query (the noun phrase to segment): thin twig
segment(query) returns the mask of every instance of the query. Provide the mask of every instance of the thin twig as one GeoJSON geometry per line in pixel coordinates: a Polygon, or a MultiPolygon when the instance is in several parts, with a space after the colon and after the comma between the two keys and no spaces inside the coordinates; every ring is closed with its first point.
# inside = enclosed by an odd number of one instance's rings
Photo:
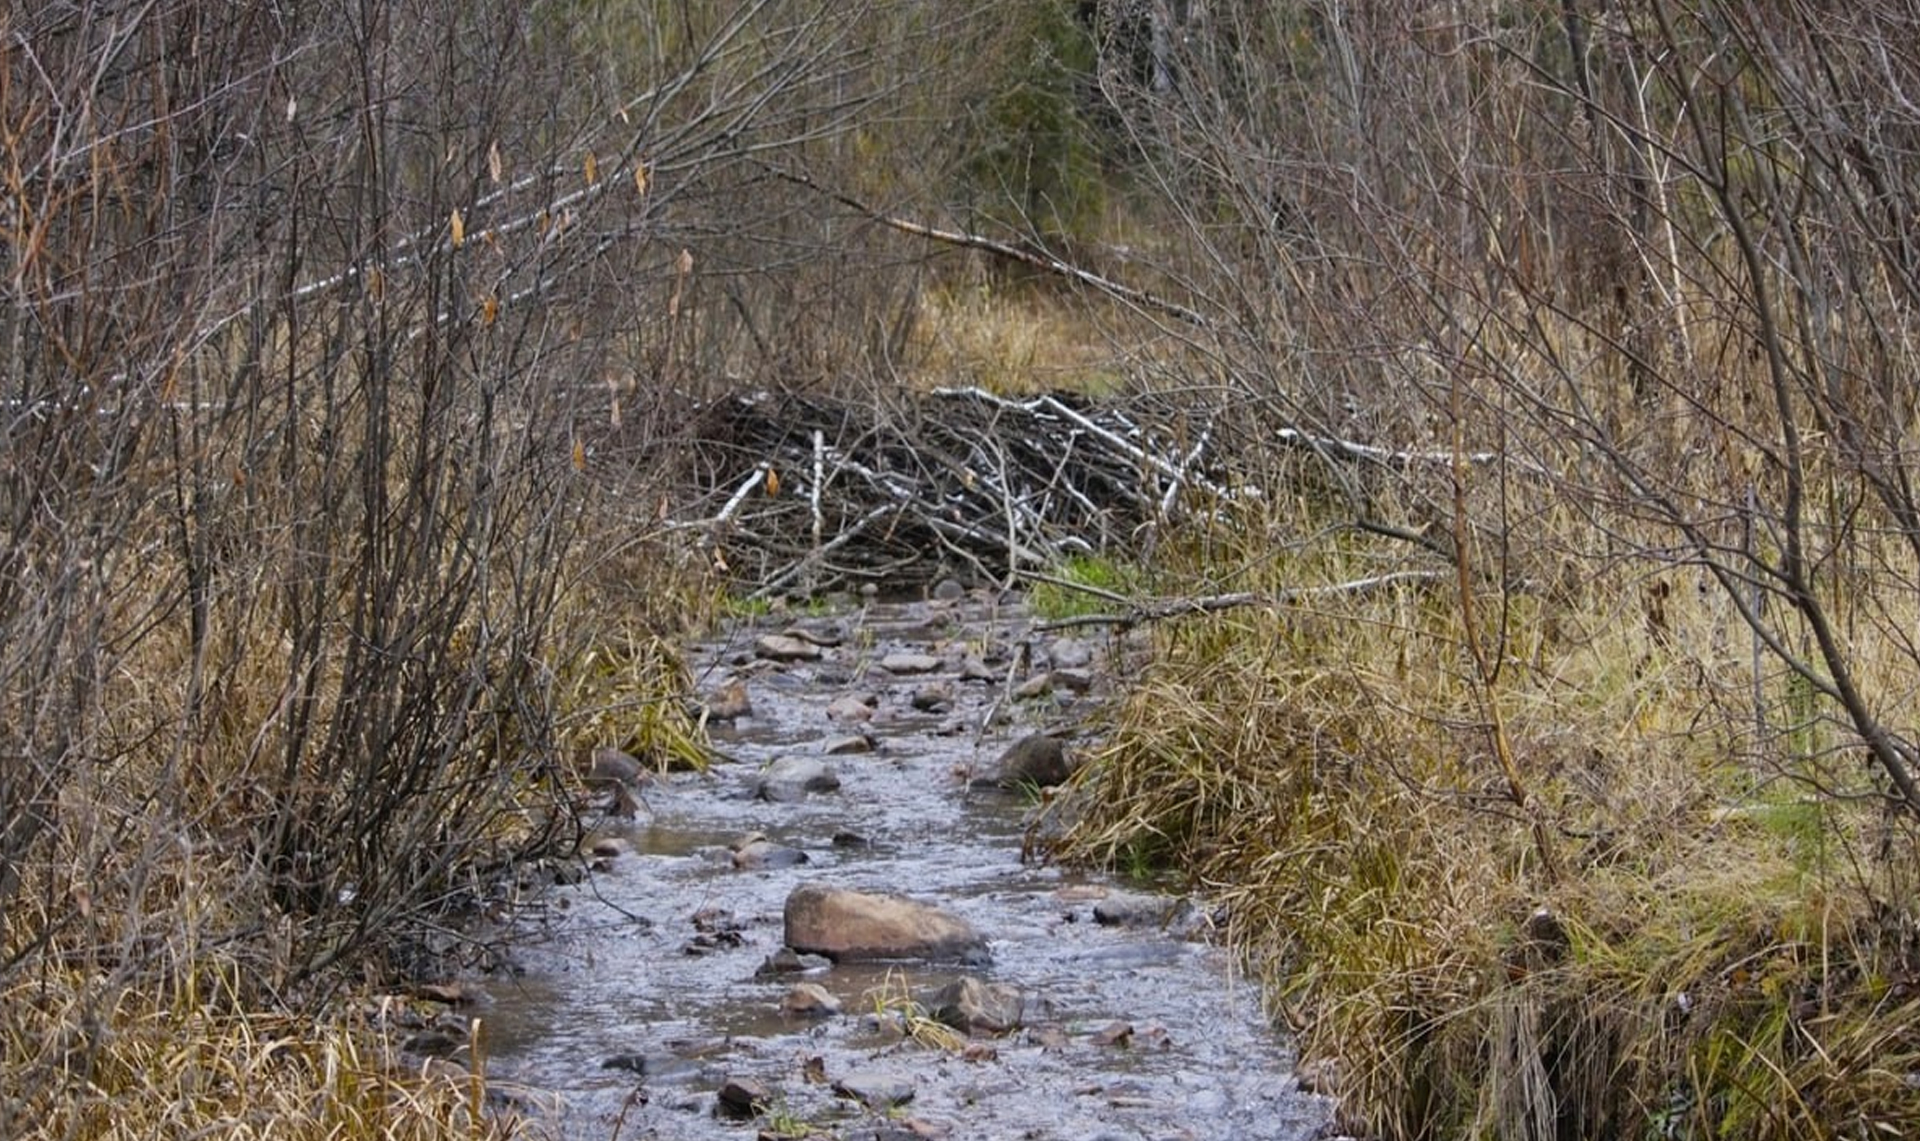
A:
{"type": "MultiPolygon", "coordinates": [[[[1210,596],[1129,601],[1118,596],[1109,596],[1129,605],[1125,613],[1084,615],[1038,623],[1032,628],[1037,631],[1050,631],[1090,626],[1113,626],[1130,627],[1150,622],[1252,606],[1286,606],[1321,597],[1356,594],[1405,583],[1443,581],[1447,574],[1439,571],[1401,571],[1340,583],[1275,592],[1239,592],[1210,596]]],[[[1037,579],[1105,595],[1097,589],[1031,575],[1037,579]]]]}

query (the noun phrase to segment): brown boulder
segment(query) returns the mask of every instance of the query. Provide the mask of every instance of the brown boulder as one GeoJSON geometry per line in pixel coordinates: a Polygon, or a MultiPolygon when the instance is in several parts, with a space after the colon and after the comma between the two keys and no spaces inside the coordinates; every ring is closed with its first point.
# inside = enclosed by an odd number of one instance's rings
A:
{"type": "Polygon", "coordinates": [[[930,905],[893,893],[868,893],[804,884],[790,893],[784,908],[786,945],[796,951],[816,953],[837,961],[912,959],[982,962],[988,957],[985,940],[963,919],[930,905]]]}

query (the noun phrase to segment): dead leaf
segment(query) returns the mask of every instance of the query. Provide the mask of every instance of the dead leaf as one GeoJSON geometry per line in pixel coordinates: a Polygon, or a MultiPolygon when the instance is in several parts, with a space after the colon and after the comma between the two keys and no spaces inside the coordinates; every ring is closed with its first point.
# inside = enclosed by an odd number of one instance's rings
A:
{"type": "Polygon", "coordinates": [[[597,183],[597,160],[593,152],[589,151],[586,155],[584,166],[584,175],[586,183],[591,186],[597,183]]]}
{"type": "Polygon", "coordinates": [[[483,326],[490,326],[496,319],[499,307],[499,303],[496,297],[490,295],[484,299],[481,309],[481,318],[483,326]]]}
{"type": "Polygon", "coordinates": [[[488,155],[488,168],[491,181],[496,184],[500,183],[503,178],[503,162],[497,139],[490,144],[488,155]]]}
{"type": "Polygon", "coordinates": [[[577,440],[573,444],[572,459],[573,465],[577,471],[584,471],[586,467],[586,455],[583,441],[577,440]]]}
{"type": "Polygon", "coordinates": [[[456,208],[451,213],[451,235],[453,248],[458,249],[464,244],[465,236],[464,220],[460,210],[456,208]]]}
{"type": "Polygon", "coordinates": [[[770,467],[766,472],[765,487],[767,496],[777,496],[780,489],[780,481],[776,471],[770,467]]]}
{"type": "Polygon", "coordinates": [[[637,192],[643,196],[647,193],[649,182],[647,172],[644,164],[636,164],[634,171],[634,180],[637,192]]]}

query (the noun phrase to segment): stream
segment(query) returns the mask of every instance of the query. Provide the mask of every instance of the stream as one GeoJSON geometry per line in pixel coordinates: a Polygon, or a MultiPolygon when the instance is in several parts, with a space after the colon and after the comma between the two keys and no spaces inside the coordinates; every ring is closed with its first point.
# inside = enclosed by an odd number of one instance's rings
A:
{"type": "Polygon", "coordinates": [[[709,729],[730,763],[654,780],[635,819],[600,821],[591,839],[597,871],[580,884],[552,889],[542,936],[515,949],[516,974],[490,981],[484,1033],[488,1078],[553,1095],[538,1124],[566,1141],[777,1137],[1015,1139],[1308,1139],[1324,1133],[1331,1105],[1298,1087],[1287,1048],[1260,1013],[1257,984],[1235,977],[1197,909],[1135,885],[1021,860],[1033,794],[970,786],[1014,742],[1038,729],[1064,727],[1103,687],[1105,643],[1036,634],[1020,605],[974,594],[934,601],[856,603],[836,614],[738,624],[691,649],[704,693],[742,682],[753,712],[709,729]],[[783,907],[801,884],[906,894],[966,920],[985,938],[991,962],[839,962],[774,976],[762,968],[784,944],[783,907]],[[943,1035],[927,1017],[934,991],[966,975],[1019,989],[1019,1026],[943,1035]],[[764,782],[797,759],[817,787],[819,761],[839,780],[829,792],[764,782]],[[839,1013],[789,1013],[799,983],[823,987],[839,1013]],[[753,1108],[737,1118],[726,1111],[747,1090],[753,1108]]]}

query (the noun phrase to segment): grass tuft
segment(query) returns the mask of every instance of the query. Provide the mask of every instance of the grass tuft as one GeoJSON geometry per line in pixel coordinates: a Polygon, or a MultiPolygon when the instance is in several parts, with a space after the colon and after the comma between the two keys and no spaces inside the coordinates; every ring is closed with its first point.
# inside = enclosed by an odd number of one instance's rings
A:
{"type": "MultiPolygon", "coordinates": [[[[1781,678],[1759,677],[1780,727],[1761,732],[1746,698],[1756,681],[1741,665],[1728,616],[1696,592],[1674,592],[1654,630],[1613,595],[1489,590],[1502,657],[1496,684],[1484,683],[1463,643],[1455,586],[1426,583],[1360,593],[1304,595],[1298,605],[1242,608],[1158,625],[1151,664],[1110,715],[1106,740],[1082,774],[1064,854],[1137,872],[1148,866],[1182,872],[1228,907],[1230,940],[1243,952],[1310,1064],[1327,1062],[1354,1128],[1385,1138],[1695,1137],[1834,1138],[1920,1134],[1920,955],[1905,871],[1920,853],[1911,829],[1890,829],[1871,796],[1814,798],[1780,774],[1807,770],[1806,698],[1781,678]],[[1487,703],[1497,701],[1526,802],[1516,803],[1492,743],[1487,703]]],[[[1405,552],[1354,542],[1274,549],[1265,536],[1313,529],[1261,519],[1237,556],[1225,530],[1208,537],[1208,557],[1186,567],[1189,594],[1278,590],[1360,579],[1405,552]]],[[[1820,771],[1830,783],[1848,775],[1828,757],[1820,771]]]]}

